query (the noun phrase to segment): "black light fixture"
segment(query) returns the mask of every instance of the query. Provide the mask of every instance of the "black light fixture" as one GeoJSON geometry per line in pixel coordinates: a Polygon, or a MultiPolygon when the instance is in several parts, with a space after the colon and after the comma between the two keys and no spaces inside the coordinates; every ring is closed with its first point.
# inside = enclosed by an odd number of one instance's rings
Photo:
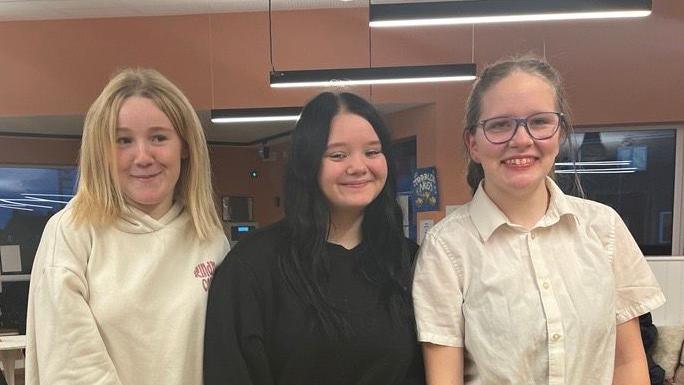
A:
{"type": "Polygon", "coordinates": [[[452,1],[409,3],[381,4],[370,5],[370,19],[369,26],[374,27],[396,27],[465,24],[510,22],[611,18],[645,17],[651,14],[652,6],[652,0],[470,0],[466,1],[452,1]]]}
{"type": "Polygon", "coordinates": [[[274,88],[297,87],[343,86],[383,84],[403,84],[410,83],[460,81],[474,80],[476,76],[476,64],[453,64],[418,66],[384,67],[356,68],[286,71],[271,71],[270,76],[270,85],[274,88]]]}
{"type": "Polygon", "coordinates": [[[271,0],[269,0],[269,46],[271,66],[270,77],[270,84],[271,88],[346,86],[383,84],[398,84],[436,82],[465,81],[476,79],[476,67],[475,63],[415,66],[373,67],[371,58],[372,48],[371,32],[369,27],[368,43],[369,51],[369,68],[351,68],[281,71],[276,70],[273,61],[273,47],[271,13],[271,0]]]}
{"type": "Polygon", "coordinates": [[[218,124],[227,123],[271,122],[278,122],[291,121],[296,122],[299,118],[302,108],[300,107],[270,107],[268,108],[253,108],[231,109],[213,109],[211,112],[211,121],[218,124]]]}

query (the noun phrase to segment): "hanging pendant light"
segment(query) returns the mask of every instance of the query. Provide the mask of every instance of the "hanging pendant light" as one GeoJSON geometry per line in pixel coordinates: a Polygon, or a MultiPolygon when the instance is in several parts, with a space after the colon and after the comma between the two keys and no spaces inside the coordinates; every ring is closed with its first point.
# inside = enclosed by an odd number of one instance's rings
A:
{"type": "Polygon", "coordinates": [[[461,81],[474,80],[476,76],[476,64],[447,64],[443,65],[411,66],[332,69],[289,71],[274,71],[270,73],[270,85],[274,88],[297,87],[353,86],[358,85],[389,84],[402,84],[415,83],[461,81]]]}
{"type": "Polygon", "coordinates": [[[652,6],[652,0],[468,0],[466,1],[453,1],[410,3],[382,4],[370,5],[370,19],[369,26],[374,27],[395,27],[468,24],[562,20],[585,19],[616,18],[644,17],[651,14],[652,6]]]}
{"type": "MultiPolygon", "coordinates": [[[[350,68],[280,71],[276,70],[273,61],[271,9],[271,1],[269,0],[269,45],[271,65],[271,70],[269,76],[271,88],[308,87],[330,87],[385,84],[399,84],[465,81],[476,79],[476,67],[475,63],[415,66],[372,67],[372,41],[370,27],[368,31],[369,63],[369,68],[350,68]]],[[[372,6],[369,0],[369,13],[372,6]]]]}
{"type": "Polygon", "coordinates": [[[253,108],[231,109],[215,109],[211,110],[211,119],[212,123],[220,124],[235,123],[266,122],[282,122],[291,121],[296,122],[299,118],[302,108],[300,107],[269,107],[265,108],[253,108]]]}

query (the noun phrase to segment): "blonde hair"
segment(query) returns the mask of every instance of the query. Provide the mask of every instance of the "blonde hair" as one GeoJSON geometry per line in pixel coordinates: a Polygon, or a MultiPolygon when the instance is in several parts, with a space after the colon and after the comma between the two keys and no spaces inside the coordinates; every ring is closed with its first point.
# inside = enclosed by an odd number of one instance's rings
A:
{"type": "Polygon", "coordinates": [[[89,109],[85,118],[80,154],[78,188],[73,201],[74,222],[79,223],[88,222],[96,225],[110,223],[123,214],[128,208],[117,177],[116,153],[116,135],[119,111],[124,101],[131,96],[147,97],[168,117],[187,148],[188,156],[182,160],[180,177],[176,185],[176,198],[183,202],[190,215],[196,232],[200,239],[205,239],[222,227],[217,213],[211,181],[210,163],[206,141],[201,124],[189,101],[178,88],[156,70],[150,69],[123,69],[115,74],[89,109]]]}

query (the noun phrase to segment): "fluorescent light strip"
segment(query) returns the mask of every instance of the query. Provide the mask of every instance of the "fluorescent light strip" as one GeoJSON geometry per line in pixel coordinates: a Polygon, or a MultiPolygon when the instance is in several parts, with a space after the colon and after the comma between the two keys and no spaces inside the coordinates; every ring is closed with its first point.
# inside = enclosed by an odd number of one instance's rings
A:
{"type": "Polygon", "coordinates": [[[464,81],[468,81],[476,79],[476,76],[469,76],[428,77],[416,78],[373,79],[355,80],[343,80],[339,79],[335,80],[317,81],[290,83],[277,83],[271,84],[271,88],[283,88],[306,87],[328,87],[365,85],[386,84],[409,84],[414,83],[437,82],[464,81]]]}
{"type": "Polygon", "coordinates": [[[614,174],[633,173],[637,171],[637,169],[633,167],[628,168],[615,168],[593,169],[564,169],[560,170],[556,169],[554,173],[561,174],[575,174],[573,173],[582,174],[614,174]]]}
{"type": "Polygon", "coordinates": [[[0,208],[4,208],[16,210],[30,211],[34,211],[33,209],[21,207],[8,205],[2,204],[0,204],[0,208]]]}
{"type": "Polygon", "coordinates": [[[304,70],[282,71],[271,71],[270,76],[270,86],[274,88],[301,87],[340,87],[345,86],[368,85],[410,84],[417,83],[465,81],[476,79],[476,65],[472,62],[462,64],[449,64],[414,66],[374,67],[304,70]]]}
{"type": "Polygon", "coordinates": [[[626,160],[622,161],[588,161],[566,162],[556,162],[555,165],[558,166],[574,167],[575,166],[615,166],[630,165],[632,161],[626,160]]]}
{"type": "Polygon", "coordinates": [[[52,206],[48,206],[31,204],[20,203],[20,201],[25,201],[21,199],[14,199],[6,198],[4,199],[0,199],[0,202],[10,205],[13,205],[17,207],[30,207],[43,208],[50,209],[54,208],[52,206]]]}
{"type": "Polygon", "coordinates": [[[247,123],[282,122],[297,122],[301,113],[301,107],[262,107],[258,108],[219,109],[211,110],[211,122],[216,124],[247,123]]]}
{"type": "Polygon", "coordinates": [[[38,202],[58,203],[65,204],[66,204],[70,201],[66,201],[47,199],[34,197],[28,196],[30,195],[25,195],[27,199],[14,199],[14,201],[38,202]]]}
{"type": "Polygon", "coordinates": [[[543,21],[572,20],[618,18],[632,18],[649,16],[652,12],[649,10],[639,10],[637,11],[617,11],[595,12],[562,13],[554,14],[536,14],[467,17],[434,18],[428,19],[398,20],[392,20],[372,21],[369,23],[370,27],[376,27],[380,28],[389,27],[428,26],[451,25],[493,23],[543,21]]]}
{"type": "Polygon", "coordinates": [[[220,117],[210,119],[214,123],[238,123],[261,122],[269,122],[292,121],[296,121],[299,119],[299,115],[287,115],[283,116],[272,116],[250,117],[220,117]]]}

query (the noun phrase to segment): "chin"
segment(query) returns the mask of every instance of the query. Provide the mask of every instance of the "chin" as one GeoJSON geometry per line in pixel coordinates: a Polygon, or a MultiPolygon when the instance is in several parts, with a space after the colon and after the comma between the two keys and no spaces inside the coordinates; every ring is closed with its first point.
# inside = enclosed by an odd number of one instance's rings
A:
{"type": "Polygon", "coordinates": [[[158,197],[141,196],[137,197],[133,196],[129,198],[132,203],[139,206],[147,206],[145,207],[153,206],[157,205],[161,203],[161,199],[156,198],[158,197]]]}
{"type": "Polygon", "coordinates": [[[545,185],[545,177],[526,177],[524,178],[518,178],[509,182],[508,184],[512,190],[525,190],[536,189],[541,185],[545,185]]]}

